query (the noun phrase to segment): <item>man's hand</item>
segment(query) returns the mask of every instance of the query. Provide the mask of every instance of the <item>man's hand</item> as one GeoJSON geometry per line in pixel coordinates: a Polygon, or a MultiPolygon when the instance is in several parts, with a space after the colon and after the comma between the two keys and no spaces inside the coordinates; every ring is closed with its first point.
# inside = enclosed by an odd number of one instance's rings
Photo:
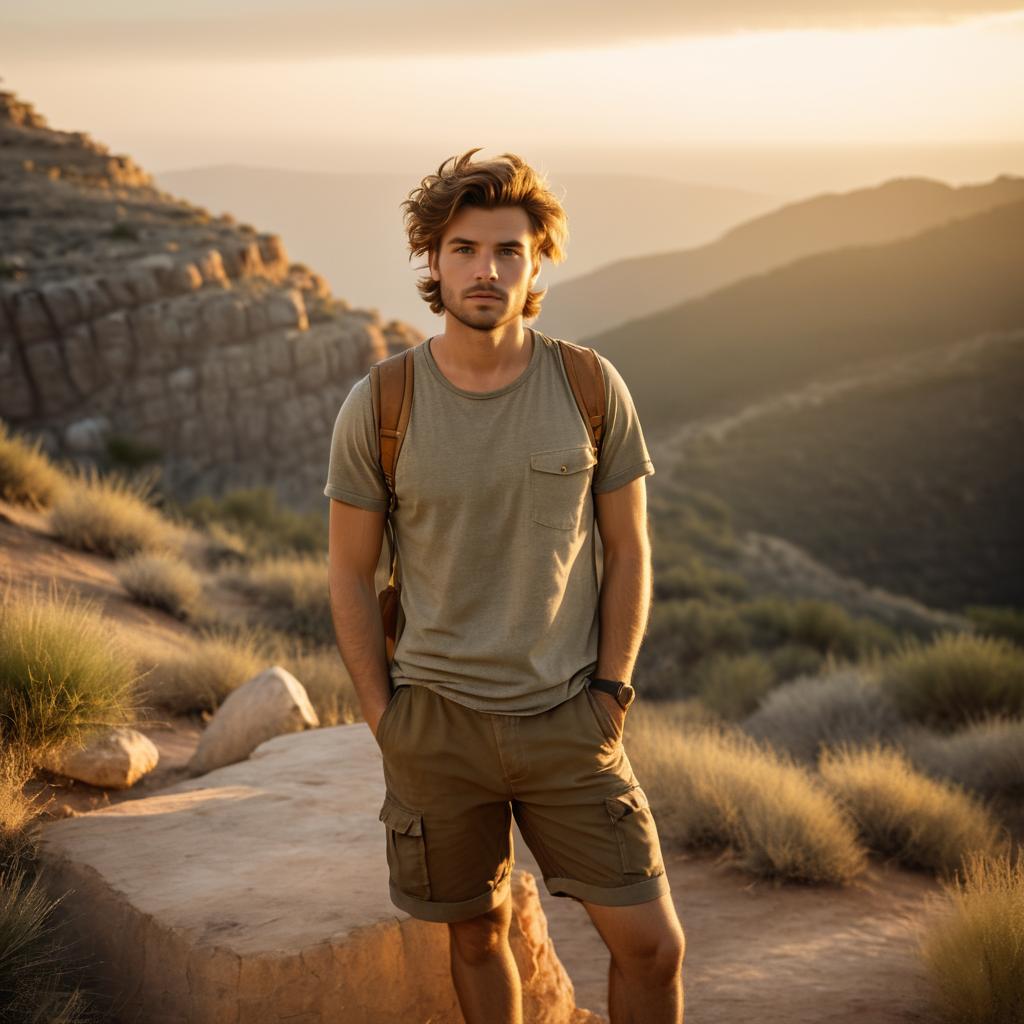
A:
{"type": "Polygon", "coordinates": [[[617,726],[618,735],[622,735],[624,727],[624,723],[627,712],[618,702],[616,698],[610,694],[602,690],[592,689],[591,692],[600,700],[605,703],[613,720],[617,726]]]}

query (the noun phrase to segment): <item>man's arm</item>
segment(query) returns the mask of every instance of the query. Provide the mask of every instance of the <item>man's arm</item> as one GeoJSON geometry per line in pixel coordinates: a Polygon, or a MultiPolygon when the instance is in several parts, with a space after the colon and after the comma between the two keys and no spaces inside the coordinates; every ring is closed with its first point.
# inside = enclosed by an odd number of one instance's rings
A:
{"type": "MultiPolygon", "coordinates": [[[[652,577],[650,544],[648,533],[645,477],[641,476],[612,491],[594,494],[595,516],[603,546],[603,575],[600,593],[600,629],[596,677],[629,682],[646,629],[650,603],[652,577]]],[[[611,695],[595,690],[598,697],[603,696],[622,713],[622,709],[611,695]]]]}
{"type": "Polygon", "coordinates": [[[382,619],[376,590],[375,573],[383,544],[385,513],[368,510],[331,498],[329,524],[329,587],[331,610],[337,646],[353,682],[363,715],[375,737],[377,724],[391,696],[390,674],[388,669],[382,619]]]}

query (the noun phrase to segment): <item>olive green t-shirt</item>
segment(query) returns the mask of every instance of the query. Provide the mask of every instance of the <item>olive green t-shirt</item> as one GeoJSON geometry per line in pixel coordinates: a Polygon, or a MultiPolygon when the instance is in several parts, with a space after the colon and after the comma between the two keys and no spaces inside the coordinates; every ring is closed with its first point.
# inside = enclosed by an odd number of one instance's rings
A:
{"type": "MultiPolygon", "coordinates": [[[[534,331],[533,351],[527,368],[510,384],[489,392],[467,392],[449,381],[434,361],[429,340],[414,347],[414,398],[408,430],[395,469],[396,506],[392,514],[403,590],[391,679],[424,686],[475,710],[520,715],[540,713],[575,695],[597,666],[599,598],[593,492],[607,492],[654,471],[632,400],[620,373],[602,356],[608,407],[599,466],[564,370],[556,342],[534,331]]],[[[365,509],[383,511],[388,507],[367,374],[354,384],[335,420],[325,495],[365,509]]]]}

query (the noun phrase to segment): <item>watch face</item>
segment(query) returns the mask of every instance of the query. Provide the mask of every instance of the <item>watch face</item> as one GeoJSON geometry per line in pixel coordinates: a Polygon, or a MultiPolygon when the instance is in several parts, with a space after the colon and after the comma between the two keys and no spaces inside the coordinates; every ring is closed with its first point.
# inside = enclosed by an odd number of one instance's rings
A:
{"type": "Polygon", "coordinates": [[[628,709],[635,699],[635,690],[630,684],[623,684],[618,696],[619,702],[624,709],[628,709]]]}

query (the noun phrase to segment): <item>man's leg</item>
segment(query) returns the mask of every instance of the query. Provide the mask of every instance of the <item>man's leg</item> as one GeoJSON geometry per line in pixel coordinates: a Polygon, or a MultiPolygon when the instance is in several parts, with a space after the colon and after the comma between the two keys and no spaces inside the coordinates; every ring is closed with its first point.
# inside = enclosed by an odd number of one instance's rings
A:
{"type": "Polygon", "coordinates": [[[681,969],[685,953],[685,937],[669,893],[654,900],[629,906],[605,906],[583,901],[586,909],[611,954],[608,1001],[610,1024],[683,1024],[683,991],[681,969]]]}
{"type": "Polygon", "coordinates": [[[466,1024],[522,1024],[522,1004],[521,981],[508,939],[512,914],[511,891],[510,887],[506,899],[491,911],[464,921],[449,923],[451,974],[466,1024]]]}

